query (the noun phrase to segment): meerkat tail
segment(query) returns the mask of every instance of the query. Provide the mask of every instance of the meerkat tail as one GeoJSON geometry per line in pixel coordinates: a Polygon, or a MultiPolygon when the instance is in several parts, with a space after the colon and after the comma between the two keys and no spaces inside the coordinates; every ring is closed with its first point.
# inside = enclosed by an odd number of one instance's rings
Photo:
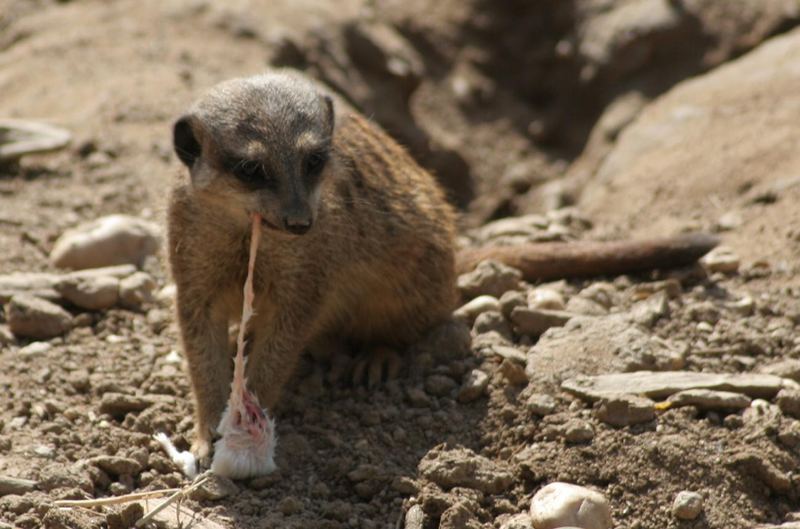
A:
{"type": "Polygon", "coordinates": [[[519,269],[526,281],[551,280],[572,277],[583,277],[622,274],[657,269],[672,268],[691,264],[707,253],[719,243],[718,238],[709,234],[697,233],[665,238],[627,241],[588,241],[537,243],[508,246],[488,246],[461,250],[457,256],[457,272],[461,274],[471,271],[481,261],[491,259],[519,269]]]}

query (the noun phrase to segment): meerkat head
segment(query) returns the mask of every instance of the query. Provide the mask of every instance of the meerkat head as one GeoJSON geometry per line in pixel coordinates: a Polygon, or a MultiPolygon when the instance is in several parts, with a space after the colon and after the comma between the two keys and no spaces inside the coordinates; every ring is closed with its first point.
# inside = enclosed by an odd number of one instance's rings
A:
{"type": "Polygon", "coordinates": [[[246,78],[230,80],[217,85],[175,123],[173,131],[174,148],[178,157],[190,170],[193,187],[206,198],[245,220],[250,213],[259,213],[267,227],[295,235],[303,234],[313,227],[319,208],[319,189],[329,168],[334,121],[333,103],[330,97],[319,92],[314,84],[298,74],[282,71],[246,78]]]}

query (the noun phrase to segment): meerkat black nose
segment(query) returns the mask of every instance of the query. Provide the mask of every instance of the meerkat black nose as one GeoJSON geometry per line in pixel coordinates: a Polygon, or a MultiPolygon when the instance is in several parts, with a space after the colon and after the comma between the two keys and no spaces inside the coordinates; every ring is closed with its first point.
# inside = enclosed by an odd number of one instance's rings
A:
{"type": "Polygon", "coordinates": [[[288,215],[283,218],[284,227],[288,232],[299,235],[305,234],[312,227],[312,223],[310,218],[299,218],[288,215]]]}

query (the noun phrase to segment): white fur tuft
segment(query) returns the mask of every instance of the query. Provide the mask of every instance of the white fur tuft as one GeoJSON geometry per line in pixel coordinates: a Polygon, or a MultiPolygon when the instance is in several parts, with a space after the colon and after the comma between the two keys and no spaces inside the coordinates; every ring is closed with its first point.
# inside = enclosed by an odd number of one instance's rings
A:
{"type": "Polygon", "coordinates": [[[197,465],[195,456],[190,451],[178,451],[166,434],[159,432],[152,437],[163,447],[173,462],[180,466],[183,472],[188,478],[193,479],[197,474],[197,465]]]}

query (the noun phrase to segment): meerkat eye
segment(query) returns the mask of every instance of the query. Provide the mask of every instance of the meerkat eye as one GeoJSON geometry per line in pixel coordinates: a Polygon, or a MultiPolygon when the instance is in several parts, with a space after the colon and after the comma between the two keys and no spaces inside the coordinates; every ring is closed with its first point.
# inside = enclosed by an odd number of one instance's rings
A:
{"type": "Polygon", "coordinates": [[[310,154],[306,160],[306,171],[310,174],[318,172],[322,169],[327,160],[327,154],[323,152],[315,152],[310,154]]]}
{"type": "Polygon", "coordinates": [[[234,175],[239,179],[247,183],[252,183],[258,180],[262,176],[263,172],[262,166],[259,162],[252,160],[244,160],[236,164],[233,170],[234,175]]]}

